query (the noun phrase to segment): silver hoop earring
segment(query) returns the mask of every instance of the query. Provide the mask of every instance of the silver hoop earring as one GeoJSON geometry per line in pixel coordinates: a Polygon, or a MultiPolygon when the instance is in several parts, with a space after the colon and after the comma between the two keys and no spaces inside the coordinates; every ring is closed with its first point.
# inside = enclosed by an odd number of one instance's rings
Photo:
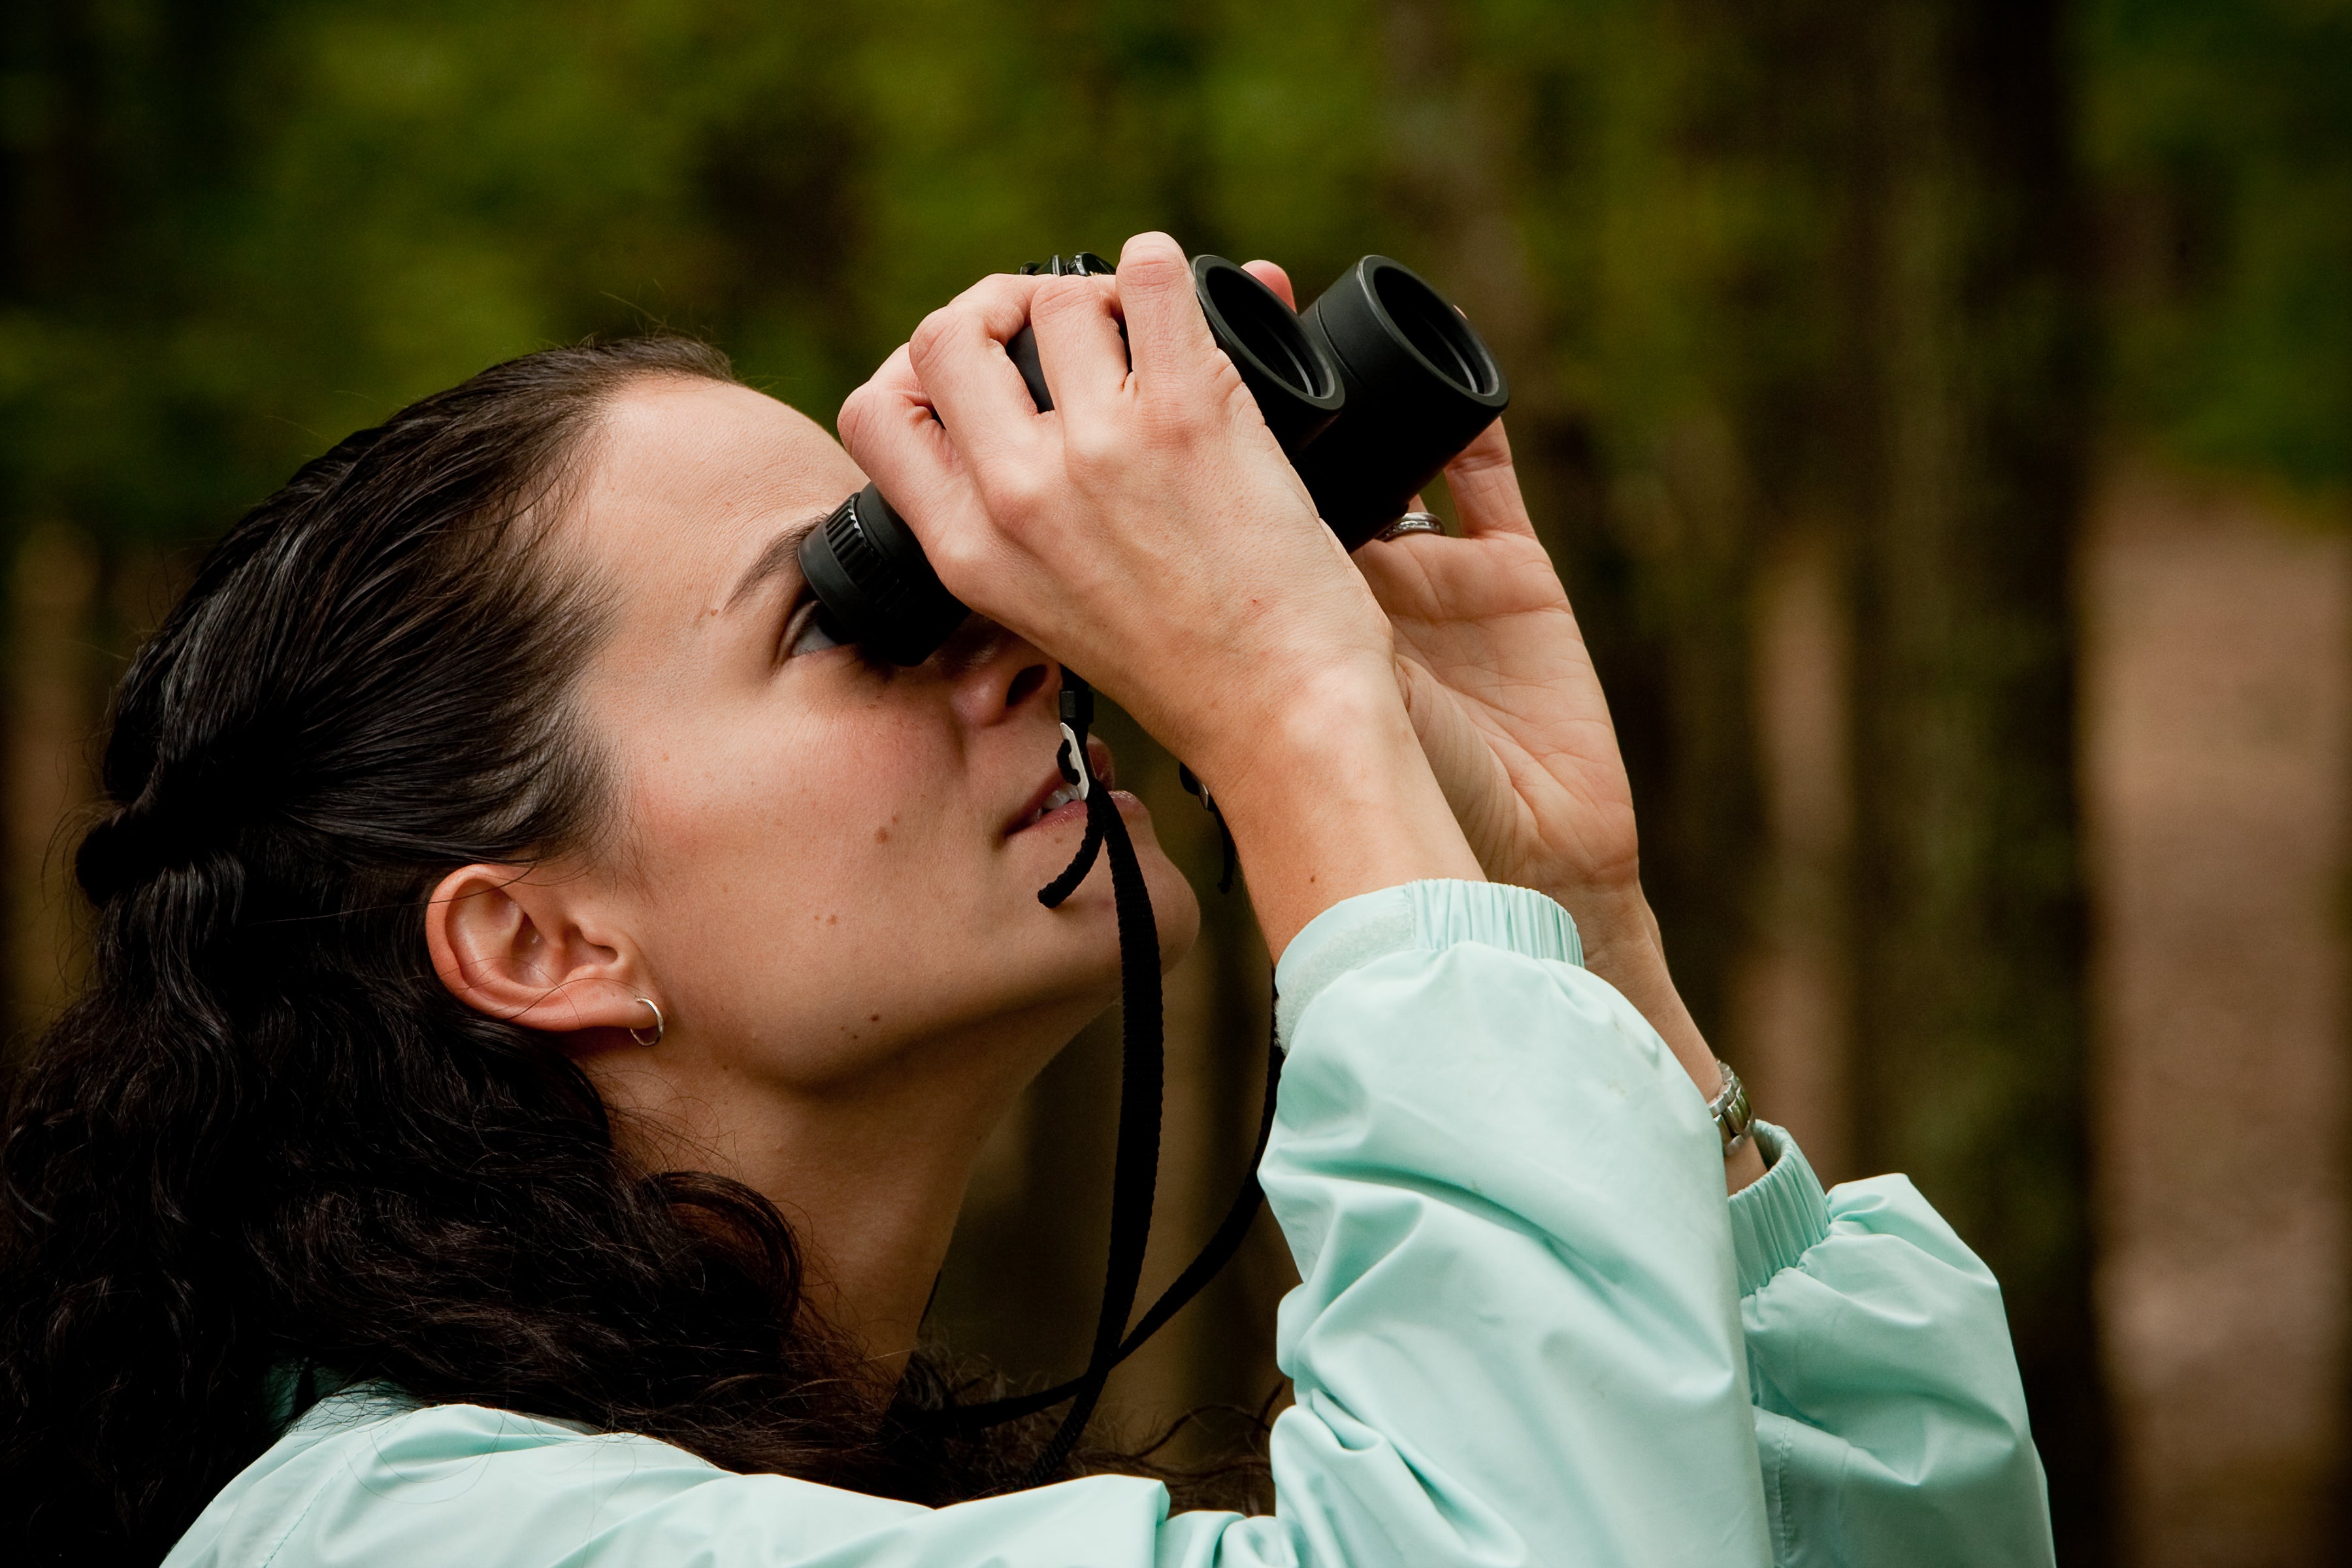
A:
{"type": "Polygon", "coordinates": [[[639,1028],[631,1027],[628,1031],[633,1040],[641,1047],[649,1047],[658,1045],[666,1033],[666,1024],[661,1011],[656,1005],[648,998],[641,996],[635,999],[651,1011],[655,1019],[653,1038],[646,1038],[639,1028]]]}

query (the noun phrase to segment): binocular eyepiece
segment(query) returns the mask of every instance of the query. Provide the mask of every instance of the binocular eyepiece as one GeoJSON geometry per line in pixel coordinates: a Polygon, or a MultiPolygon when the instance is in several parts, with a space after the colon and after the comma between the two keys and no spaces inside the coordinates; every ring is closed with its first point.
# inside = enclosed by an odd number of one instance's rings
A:
{"type": "MultiPolygon", "coordinates": [[[[1384,256],[1365,256],[1302,312],[1295,312],[1268,287],[1228,259],[1202,255],[1192,263],[1196,293],[1215,342],[1231,360],[1328,525],[1351,552],[1402,516],[1412,497],[1507,406],[1508,385],[1493,355],[1465,318],[1417,274],[1384,256]]],[[[912,531],[871,484],[847,500],[802,542],[802,572],[838,637],[892,664],[918,665],[950,636],[969,611],[942,586],[912,531]]],[[[1040,413],[1054,406],[1031,332],[1026,327],[1005,345],[1040,413]]],[[[1108,273],[1110,263],[1084,252],[1023,268],[1061,275],[1108,273]]]]}

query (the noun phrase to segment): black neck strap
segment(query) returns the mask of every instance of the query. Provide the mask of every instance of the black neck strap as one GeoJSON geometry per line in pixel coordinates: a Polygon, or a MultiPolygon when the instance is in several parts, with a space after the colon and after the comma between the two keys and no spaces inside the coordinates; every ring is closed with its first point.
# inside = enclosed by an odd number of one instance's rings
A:
{"type": "Polygon", "coordinates": [[[1133,843],[1109,791],[1094,778],[1085,746],[1093,718],[1093,692],[1082,679],[1066,670],[1059,708],[1065,736],[1059,760],[1064,777],[1083,794],[1087,822],[1081,847],[1066,870],[1038,894],[1042,904],[1055,909],[1074,892],[1106,848],[1109,857],[1122,970],[1122,1046],[1120,1097],[1108,1258],[1095,1340],[1087,1368],[1079,1376],[1034,1394],[931,1411],[901,1410],[898,1416],[910,1424],[969,1430],[1015,1420],[1070,1400],[1072,1406],[1055,1436],[1032,1465],[1022,1485],[1039,1486],[1056,1478],[1080,1438],[1111,1371],[1192,1300],[1242,1246],[1264,1201],[1256,1173],[1271,1129],[1280,1066],[1279,1047],[1270,1041],[1261,1121],[1247,1173],[1217,1232],[1130,1331],[1127,1326],[1138,1292],[1154,1204],[1163,1094],[1164,1054],[1161,978],[1156,922],[1133,843]]]}

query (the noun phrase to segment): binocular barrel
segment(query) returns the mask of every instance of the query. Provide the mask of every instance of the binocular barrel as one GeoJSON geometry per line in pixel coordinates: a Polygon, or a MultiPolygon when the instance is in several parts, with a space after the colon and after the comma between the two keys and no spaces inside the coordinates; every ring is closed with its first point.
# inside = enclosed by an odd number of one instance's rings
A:
{"type": "Polygon", "coordinates": [[[1336,368],[1345,395],[1339,416],[1293,460],[1324,519],[1351,552],[1401,518],[1415,495],[1504,411],[1508,402],[1508,385],[1496,359],[1465,317],[1415,273],[1386,257],[1363,258],[1310,305],[1299,320],[1336,368]]]}
{"type": "MultiPolygon", "coordinates": [[[[1301,312],[1295,312],[1268,287],[1224,258],[1202,255],[1192,264],[1197,294],[1214,340],[1231,360],[1328,525],[1351,552],[1402,516],[1413,496],[1507,406],[1508,384],[1493,355],[1465,318],[1419,276],[1391,258],[1368,255],[1301,312]]],[[[847,500],[803,541],[799,556],[803,574],[839,637],[893,664],[918,665],[950,636],[968,612],[940,583],[911,531],[871,484],[847,500]]],[[[1040,413],[1054,406],[1031,332],[1026,327],[1005,345],[1040,413]]],[[[1048,264],[1055,275],[1108,272],[1102,258],[1084,253],[1048,264]]]]}

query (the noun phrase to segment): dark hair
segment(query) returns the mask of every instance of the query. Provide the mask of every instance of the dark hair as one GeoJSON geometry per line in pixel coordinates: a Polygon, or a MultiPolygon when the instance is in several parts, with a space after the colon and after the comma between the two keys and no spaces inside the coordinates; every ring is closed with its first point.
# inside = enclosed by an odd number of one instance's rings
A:
{"type": "MultiPolygon", "coordinates": [[[[607,803],[606,776],[571,697],[608,617],[597,584],[538,546],[617,390],[649,375],[732,380],[725,358],[699,343],[661,337],[553,350],[504,363],[343,441],[234,526],[121,682],[102,771],[108,809],[80,844],[75,868],[96,909],[91,982],[37,1046],[12,1098],[0,1168],[0,1539],[72,1563],[156,1562],[217,1489],[277,1436],[272,1383],[392,1382],[423,1403],[470,1401],[659,1436],[735,1470],[776,1470],[934,1501],[989,1489],[1016,1471],[1012,1436],[951,1450],[887,1421],[848,1350],[803,1307],[792,1232],[761,1194],[715,1176],[632,1170],[586,1078],[541,1037],[458,1004],[431,970],[419,910],[441,874],[469,862],[520,863],[593,840],[607,803]]],[[[919,1363],[909,1382],[919,1403],[943,1394],[940,1374],[919,1363]]]]}

